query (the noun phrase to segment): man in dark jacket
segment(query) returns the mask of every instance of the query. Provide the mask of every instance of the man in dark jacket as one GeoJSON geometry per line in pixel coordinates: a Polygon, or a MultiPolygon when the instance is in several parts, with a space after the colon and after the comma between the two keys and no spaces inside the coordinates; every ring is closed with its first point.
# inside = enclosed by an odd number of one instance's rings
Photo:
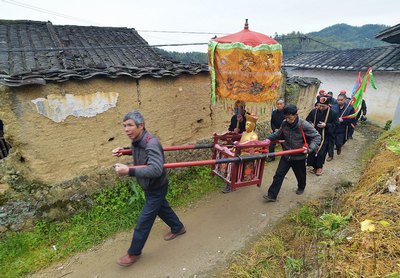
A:
{"type": "Polygon", "coordinates": [[[364,121],[366,120],[367,108],[366,103],[364,99],[362,99],[361,106],[360,110],[359,111],[353,121],[353,123],[354,127],[349,129],[349,133],[348,137],[349,139],[353,139],[353,137],[354,131],[357,125],[359,120],[364,121]]]}
{"type": "Polygon", "coordinates": [[[337,99],[338,103],[337,107],[333,108],[336,111],[339,118],[339,123],[336,128],[335,135],[335,142],[337,153],[339,156],[341,153],[342,147],[348,139],[350,130],[352,128],[351,126],[354,122],[354,118],[346,118],[346,116],[352,115],[354,112],[354,108],[350,105],[347,102],[345,95],[340,94],[337,99]]]}
{"type": "Polygon", "coordinates": [[[285,120],[283,122],[279,130],[271,134],[268,138],[269,140],[274,141],[281,139],[285,140],[282,144],[283,150],[287,150],[304,148],[304,153],[289,155],[285,155],[281,157],[278,167],[274,176],[273,181],[267,192],[263,197],[269,202],[274,202],[276,201],[285,176],[291,167],[295,174],[298,188],[296,192],[299,195],[303,193],[306,186],[306,158],[307,154],[317,150],[321,140],[321,136],[311,124],[304,120],[299,118],[297,112],[297,107],[294,105],[287,105],[284,109],[285,120]],[[306,147],[308,141],[308,148],[306,147]]]}
{"type": "MultiPolygon", "coordinates": [[[[338,118],[336,112],[331,109],[329,105],[331,99],[327,96],[317,96],[317,108],[313,109],[308,115],[305,119],[310,123],[311,123],[321,136],[321,142],[319,147],[316,152],[311,153],[308,157],[307,161],[307,165],[313,167],[312,173],[316,174],[318,176],[322,175],[323,167],[325,161],[326,155],[328,152],[330,143],[332,144],[334,140],[335,134],[335,128],[338,123],[338,118]]],[[[329,156],[330,160],[334,157],[333,156],[329,156]]]]}
{"type": "MultiPolygon", "coordinates": [[[[120,258],[117,263],[122,266],[128,266],[136,262],[139,258],[157,215],[171,228],[171,231],[164,236],[164,240],[171,240],[186,232],[185,228],[165,198],[168,190],[168,180],[166,172],[163,167],[164,163],[164,154],[163,149],[158,139],[146,130],[143,116],[137,110],[127,113],[123,120],[123,124],[125,133],[132,141],[132,150],[133,160],[135,165],[144,165],[144,167],[134,169],[130,168],[126,165],[118,163],[114,165],[116,173],[120,176],[128,175],[132,177],[136,177],[137,181],[144,191],[146,200],[143,208],[136,224],[130,247],[126,255],[120,258]]],[[[120,156],[119,152],[122,148],[117,148],[113,150],[113,155],[120,156]]]]}
{"type": "MultiPolygon", "coordinates": [[[[276,132],[280,127],[284,119],[284,115],[283,111],[284,105],[284,100],[282,99],[278,99],[276,102],[276,110],[272,111],[271,118],[271,126],[272,132],[276,132]]],[[[271,143],[269,147],[269,151],[270,153],[275,152],[275,148],[276,144],[271,143]]],[[[275,160],[275,157],[269,157],[266,162],[270,162],[275,160]]]]}
{"type": "Polygon", "coordinates": [[[234,115],[231,117],[230,126],[228,127],[228,131],[231,131],[237,134],[238,133],[242,133],[245,131],[246,127],[246,120],[245,116],[246,112],[246,107],[245,102],[241,101],[237,101],[235,102],[234,115]]]}

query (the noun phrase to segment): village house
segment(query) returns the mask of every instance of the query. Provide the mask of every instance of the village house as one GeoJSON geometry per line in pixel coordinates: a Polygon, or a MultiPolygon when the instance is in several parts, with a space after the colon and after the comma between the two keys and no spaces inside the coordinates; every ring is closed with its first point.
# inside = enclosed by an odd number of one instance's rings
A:
{"type": "MultiPolygon", "coordinates": [[[[146,120],[146,127],[159,138],[164,146],[188,144],[204,139],[211,139],[213,132],[226,132],[232,112],[224,107],[225,103],[211,104],[210,79],[207,64],[183,64],[164,58],[142,38],[135,29],[118,27],[68,26],[54,25],[50,22],[15,20],[0,20],[0,120],[2,124],[0,168],[0,232],[9,229],[17,230],[23,227],[29,218],[46,217],[55,219],[74,208],[67,203],[83,201],[98,189],[113,183],[116,178],[111,166],[116,162],[129,161],[129,157],[117,159],[110,154],[114,147],[130,145],[122,128],[122,117],[129,111],[139,108],[146,120]],[[11,191],[18,194],[7,195],[11,191]],[[54,203],[60,207],[53,208],[54,203]]],[[[294,93],[295,101],[312,103],[320,81],[312,79],[292,79],[287,85],[294,93]]],[[[272,104],[268,104],[264,120],[269,118],[272,104]]]]}
{"type": "Polygon", "coordinates": [[[399,24],[378,34],[376,37],[393,44],[387,46],[364,49],[354,49],[327,51],[306,52],[283,60],[283,67],[288,71],[288,75],[307,76],[317,77],[322,82],[320,89],[327,91],[332,91],[335,98],[341,90],[346,90],[348,96],[350,96],[359,72],[365,73],[369,67],[372,67],[377,89],[376,91],[369,85],[364,96],[368,109],[368,120],[381,126],[385,126],[386,122],[394,119],[395,111],[400,98],[400,55],[399,24]]]}

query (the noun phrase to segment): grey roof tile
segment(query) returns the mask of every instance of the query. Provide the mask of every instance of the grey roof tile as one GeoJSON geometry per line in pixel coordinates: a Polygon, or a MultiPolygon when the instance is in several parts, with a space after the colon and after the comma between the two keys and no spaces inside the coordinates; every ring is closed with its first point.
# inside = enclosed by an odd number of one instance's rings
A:
{"type": "Polygon", "coordinates": [[[390,45],[388,46],[371,48],[367,49],[355,49],[331,51],[319,51],[302,53],[298,55],[283,59],[283,66],[302,68],[310,68],[308,69],[316,68],[336,70],[350,70],[354,71],[365,70],[371,67],[376,71],[395,71],[400,72],[400,45],[390,45]]]}
{"type": "Polygon", "coordinates": [[[134,78],[140,78],[144,76],[150,76],[158,78],[165,76],[177,76],[181,74],[195,74],[208,70],[208,66],[204,64],[194,64],[186,65],[173,62],[159,54],[133,29],[118,27],[107,27],[60,25],[54,25],[50,22],[46,22],[19,20],[0,20],[0,83],[9,86],[21,86],[31,84],[44,84],[48,82],[63,82],[72,78],[77,79],[86,79],[101,75],[106,77],[113,78],[120,76],[130,76],[134,78]]]}

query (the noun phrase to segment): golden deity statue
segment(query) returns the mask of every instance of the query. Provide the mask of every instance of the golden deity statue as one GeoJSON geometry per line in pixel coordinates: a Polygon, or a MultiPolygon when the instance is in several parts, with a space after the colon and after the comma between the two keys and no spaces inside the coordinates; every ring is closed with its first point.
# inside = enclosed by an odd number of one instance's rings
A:
{"type": "MultiPolygon", "coordinates": [[[[258,136],[254,131],[258,117],[254,115],[248,114],[246,114],[246,128],[245,132],[242,133],[242,137],[241,138],[240,143],[245,143],[254,140],[258,140],[258,136]]],[[[254,161],[244,162],[243,173],[243,181],[248,181],[253,179],[254,177],[254,161]]],[[[242,151],[241,155],[253,155],[255,150],[252,148],[248,149],[245,150],[247,151],[242,151]]]]}
{"type": "Polygon", "coordinates": [[[258,117],[254,115],[246,114],[245,117],[246,117],[246,121],[245,132],[243,132],[241,138],[240,143],[248,142],[249,141],[254,140],[258,140],[258,136],[254,131],[258,117]]]}

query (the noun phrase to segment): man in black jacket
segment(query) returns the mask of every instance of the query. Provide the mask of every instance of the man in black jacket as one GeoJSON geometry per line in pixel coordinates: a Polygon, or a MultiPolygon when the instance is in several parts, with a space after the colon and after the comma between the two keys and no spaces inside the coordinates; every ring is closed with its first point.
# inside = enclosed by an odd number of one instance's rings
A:
{"type": "Polygon", "coordinates": [[[321,136],[321,142],[319,147],[316,152],[311,153],[308,157],[307,161],[307,165],[313,167],[312,173],[316,174],[318,176],[322,175],[323,167],[328,150],[329,152],[330,143],[332,144],[334,140],[335,134],[335,128],[338,123],[338,118],[336,112],[331,109],[329,105],[331,100],[330,97],[324,96],[317,96],[317,108],[311,110],[306,119],[310,123],[311,123],[321,136]]]}
{"type": "Polygon", "coordinates": [[[346,98],[345,95],[339,95],[337,99],[338,103],[338,105],[334,108],[332,108],[336,111],[339,118],[339,123],[336,127],[335,136],[335,142],[337,153],[339,156],[341,154],[342,146],[345,144],[349,137],[349,133],[352,126],[350,125],[354,124],[354,118],[349,118],[345,117],[354,114],[354,108],[346,102],[346,98]]]}
{"type": "Polygon", "coordinates": [[[231,118],[230,125],[227,130],[238,134],[238,133],[242,133],[245,131],[246,127],[246,116],[245,118],[246,111],[246,107],[245,102],[239,100],[235,102],[234,114],[231,118]]]}
{"type": "MultiPolygon", "coordinates": [[[[146,199],[143,208],[136,224],[130,247],[126,255],[120,258],[117,263],[122,266],[128,266],[136,262],[139,258],[157,215],[171,228],[171,231],[164,236],[164,240],[171,240],[186,232],[185,228],[165,198],[168,190],[168,180],[166,172],[163,167],[164,163],[164,154],[163,149],[158,139],[146,130],[143,116],[137,111],[133,111],[126,114],[123,120],[124,130],[126,134],[132,141],[132,150],[133,160],[135,165],[144,165],[144,167],[134,169],[130,168],[126,165],[118,163],[114,165],[116,173],[120,176],[127,176],[136,177],[137,181],[144,191],[146,199]]],[[[117,148],[113,150],[113,155],[120,156],[119,152],[122,148],[117,148]]]]}
{"type": "MultiPolygon", "coordinates": [[[[285,119],[283,110],[284,106],[284,100],[279,98],[276,102],[276,110],[272,111],[271,118],[271,123],[270,121],[272,132],[276,132],[280,127],[284,119],[285,119]]],[[[271,143],[269,147],[269,151],[270,153],[275,152],[275,148],[276,144],[271,143]]],[[[269,157],[266,162],[270,162],[275,160],[275,157],[269,157]]]]}
{"type": "Polygon", "coordinates": [[[285,155],[281,157],[278,167],[274,176],[273,181],[267,192],[263,197],[268,202],[274,202],[276,201],[285,176],[291,167],[295,174],[297,181],[297,189],[296,194],[300,195],[303,194],[306,184],[306,160],[307,154],[317,150],[321,140],[321,136],[311,124],[304,120],[299,118],[297,112],[297,107],[294,105],[287,105],[284,109],[285,120],[283,122],[279,130],[268,136],[269,140],[274,141],[280,139],[286,140],[282,144],[283,150],[287,150],[304,148],[304,153],[289,155],[285,155]]]}

